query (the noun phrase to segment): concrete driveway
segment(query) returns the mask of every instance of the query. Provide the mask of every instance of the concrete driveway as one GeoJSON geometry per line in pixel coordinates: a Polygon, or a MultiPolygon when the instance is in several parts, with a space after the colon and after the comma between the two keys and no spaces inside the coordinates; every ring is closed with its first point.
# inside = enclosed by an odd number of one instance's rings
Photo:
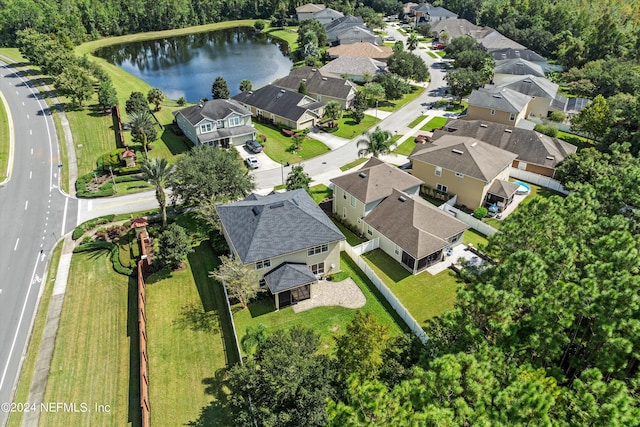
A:
{"type": "Polygon", "coordinates": [[[251,156],[255,156],[260,162],[260,167],[256,170],[267,170],[280,168],[281,166],[278,162],[273,160],[267,156],[265,152],[263,151],[259,153],[254,153],[248,150],[244,145],[236,146],[235,147],[244,161],[247,157],[251,156]]]}

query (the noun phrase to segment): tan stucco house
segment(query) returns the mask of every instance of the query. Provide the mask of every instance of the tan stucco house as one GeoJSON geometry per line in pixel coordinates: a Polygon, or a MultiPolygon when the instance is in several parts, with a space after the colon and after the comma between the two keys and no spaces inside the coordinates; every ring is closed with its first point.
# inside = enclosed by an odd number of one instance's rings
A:
{"type": "Polygon", "coordinates": [[[523,76],[512,76],[504,78],[497,87],[510,89],[528,96],[533,98],[527,105],[526,116],[546,117],[551,109],[551,103],[556,97],[559,86],[545,78],[532,75],[527,75],[523,76]]]}
{"type": "Polygon", "coordinates": [[[334,186],[332,213],[343,222],[358,230],[360,234],[370,238],[372,236],[366,234],[366,228],[363,220],[370,212],[396,189],[411,194],[419,194],[421,181],[413,176],[376,158],[371,158],[357,171],[331,179],[334,186]]]}
{"type": "Polygon", "coordinates": [[[248,140],[255,139],[256,132],[252,124],[250,111],[234,100],[216,99],[178,110],[173,113],[178,126],[187,138],[195,145],[204,144],[214,146],[228,147],[232,145],[242,145],[248,140]]]}
{"type": "Polygon", "coordinates": [[[222,226],[224,236],[234,257],[238,257],[246,265],[256,270],[261,280],[261,285],[267,288],[273,296],[276,309],[313,297],[317,279],[340,270],[340,251],[345,237],[335,225],[313,200],[305,190],[300,189],[281,193],[275,193],[265,196],[253,194],[241,201],[216,207],[222,226]]]}
{"type": "Polygon", "coordinates": [[[409,157],[412,164],[412,172],[413,176],[423,181],[426,186],[441,192],[457,195],[456,204],[474,209],[485,204],[488,192],[502,198],[503,207],[509,204],[518,187],[508,182],[511,164],[516,159],[517,155],[474,138],[445,134],[431,144],[423,145],[419,143],[409,157]],[[502,180],[505,184],[495,184],[502,180]]]}
{"type": "Polygon", "coordinates": [[[480,88],[472,92],[468,99],[468,107],[465,119],[472,120],[484,120],[508,125],[517,126],[519,121],[524,121],[527,116],[528,106],[533,98],[508,88],[498,87],[490,87],[488,88],[480,88]]]}

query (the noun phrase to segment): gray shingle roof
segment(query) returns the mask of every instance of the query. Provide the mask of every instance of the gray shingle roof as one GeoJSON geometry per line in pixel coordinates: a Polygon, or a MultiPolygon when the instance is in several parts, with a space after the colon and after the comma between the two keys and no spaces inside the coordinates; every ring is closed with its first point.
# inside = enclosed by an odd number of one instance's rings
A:
{"type": "Polygon", "coordinates": [[[497,49],[492,51],[491,54],[495,60],[516,59],[523,59],[532,62],[546,62],[546,58],[540,55],[534,51],[527,49],[501,48],[503,49],[497,49]]]}
{"type": "Polygon", "coordinates": [[[264,279],[268,287],[273,294],[293,289],[308,284],[317,282],[316,278],[311,271],[308,265],[300,263],[283,263],[281,264],[264,275],[264,279]]]}
{"type": "Polygon", "coordinates": [[[324,105],[324,103],[315,100],[303,94],[272,85],[267,85],[259,89],[242,92],[233,97],[234,100],[294,121],[298,120],[308,111],[313,113],[324,105]]]}
{"type": "Polygon", "coordinates": [[[365,24],[362,18],[351,15],[348,15],[341,18],[336,19],[324,25],[326,31],[329,39],[333,38],[328,33],[341,29],[356,25],[356,26],[360,25],[361,26],[365,24]]]}
{"type": "Polygon", "coordinates": [[[448,246],[447,239],[456,235],[469,228],[466,224],[416,196],[412,196],[397,190],[393,190],[392,194],[378,205],[370,214],[365,217],[365,222],[370,225],[415,258],[422,258],[448,246]]]}
{"type": "Polygon", "coordinates": [[[477,39],[479,44],[488,51],[493,51],[493,50],[509,48],[518,49],[526,49],[526,47],[510,39],[502,34],[496,30],[486,27],[486,28],[490,30],[485,33],[481,38],[477,39]]]}
{"type": "Polygon", "coordinates": [[[494,180],[494,181],[488,190],[488,192],[497,196],[507,199],[514,195],[520,186],[517,184],[511,182],[500,180],[494,180]]]}
{"type": "Polygon", "coordinates": [[[214,141],[223,138],[227,138],[240,136],[245,135],[252,135],[256,132],[255,127],[244,125],[227,128],[223,128],[213,131],[198,135],[198,140],[201,144],[206,143],[210,141],[214,141]]]}
{"type": "Polygon", "coordinates": [[[505,78],[497,87],[505,87],[530,96],[554,99],[560,86],[543,77],[539,77],[531,75],[526,75],[524,76],[514,76],[505,78]]]}
{"type": "Polygon", "coordinates": [[[487,88],[480,88],[472,92],[468,99],[468,105],[513,113],[520,113],[525,110],[526,106],[533,98],[508,88],[500,87],[489,87],[487,88]]]}
{"type": "Polygon", "coordinates": [[[437,21],[431,24],[431,30],[435,33],[447,32],[451,39],[462,36],[470,36],[474,38],[475,34],[483,28],[474,24],[465,19],[446,19],[444,20],[437,21]]]}
{"type": "Polygon", "coordinates": [[[300,189],[283,193],[276,193],[266,196],[254,194],[242,201],[216,207],[222,224],[236,252],[243,263],[249,263],[295,252],[314,246],[341,240],[345,237],[308,194],[305,190],[300,189]]]}
{"type": "Polygon", "coordinates": [[[319,11],[324,9],[326,5],[322,4],[318,4],[309,3],[299,6],[295,9],[297,13],[311,13],[319,11]]]}
{"type": "Polygon", "coordinates": [[[495,74],[530,75],[541,77],[545,77],[543,68],[539,65],[521,58],[516,58],[514,59],[497,60],[494,70],[495,74]]]}
{"type": "Polygon", "coordinates": [[[173,114],[176,115],[181,114],[194,126],[206,118],[213,120],[222,120],[234,113],[236,113],[242,116],[250,116],[251,112],[249,111],[236,101],[223,99],[214,99],[203,104],[195,105],[184,108],[174,112],[173,114]]]}
{"type": "Polygon", "coordinates": [[[417,145],[413,152],[408,158],[433,165],[478,179],[488,183],[507,167],[509,167],[517,155],[470,137],[461,137],[451,134],[441,136],[428,146],[417,145]]]}
{"type": "Polygon", "coordinates": [[[477,120],[462,120],[458,119],[448,121],[443,130],[436,130],[433,135],[434,141],[446,135],[475,138],[483,142],[516,154],[518,160],[547,167],[554,168],[570,154],[576,152],[577,147],[566,142],[534,131],[492,122],[477,120]]]}
{"type": "Polygon", "coordinates": [[[289,75],[275,81],[273,85],[297,91],[302,80],[305,80],[308,93],[340,99],[348,99],[352,93],[355,93],[356,87],[353,83],[345,79],[328,76],[324,76],[318,69],[308,66],[304,66],[292,70],[289,75]]]}
{"type": "Polygon", "coordinates": [[[370,58],[347,56],[342,56],[323,66],[320,71],[323,75],[332,74],[339,76],[345,74],[361,76],[367,73],[373,77],[378,73],[386,69],[386,64],[382,62],[374,60],[370,58]]]}
{"type": "Polygon", "coordinates": [[[369,203],[387,197],[396,189],[405,191],[411,188],[423,184],[421,180],[393,166],[389,165],[378,159],[372,158],[357,171],[331,179],[333,183],[346,191],[357,199],[364,203],[369,203]]]}

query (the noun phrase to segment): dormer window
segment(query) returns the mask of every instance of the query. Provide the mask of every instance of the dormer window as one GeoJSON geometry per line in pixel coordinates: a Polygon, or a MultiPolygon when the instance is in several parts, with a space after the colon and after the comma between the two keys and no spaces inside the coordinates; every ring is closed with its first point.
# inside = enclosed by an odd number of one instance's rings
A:
{"type": "Polygon", "coordinates": [[[515,113],[511,113],[509,119],[510,121],[514,121],[515,119],[515,115],[516,117],[515,113]]]}
{"type": "Polygon", "coordinates": [[[234,116],[236,117],[232,117],[228,120],[229,126],[229,127],[233,127],[238,126],[241,124],[240,121],[240,117],[234,116]]]}

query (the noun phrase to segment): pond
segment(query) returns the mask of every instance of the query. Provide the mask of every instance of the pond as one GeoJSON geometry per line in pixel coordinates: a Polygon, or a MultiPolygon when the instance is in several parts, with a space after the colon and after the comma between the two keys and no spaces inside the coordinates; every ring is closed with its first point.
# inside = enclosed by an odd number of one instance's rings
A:
{"type": "Polygon", "coordinates": [[[227,81],[231,96],[239,93],[240,80],[246,79],[251,81],[254,88],[258,88],[288,74],[292,65],[287,43],[271,37],[267,34],[257,33],[252,28],[234,28],[204,33],[113,45],[95,50],[94,55],[103,58],[153,86],[161,89],[167,98],[178,100],[182,96],[189,102],[196,102],[203,98],[212,99],[211,88],[216,77],[221,76],[227,81]]]}

